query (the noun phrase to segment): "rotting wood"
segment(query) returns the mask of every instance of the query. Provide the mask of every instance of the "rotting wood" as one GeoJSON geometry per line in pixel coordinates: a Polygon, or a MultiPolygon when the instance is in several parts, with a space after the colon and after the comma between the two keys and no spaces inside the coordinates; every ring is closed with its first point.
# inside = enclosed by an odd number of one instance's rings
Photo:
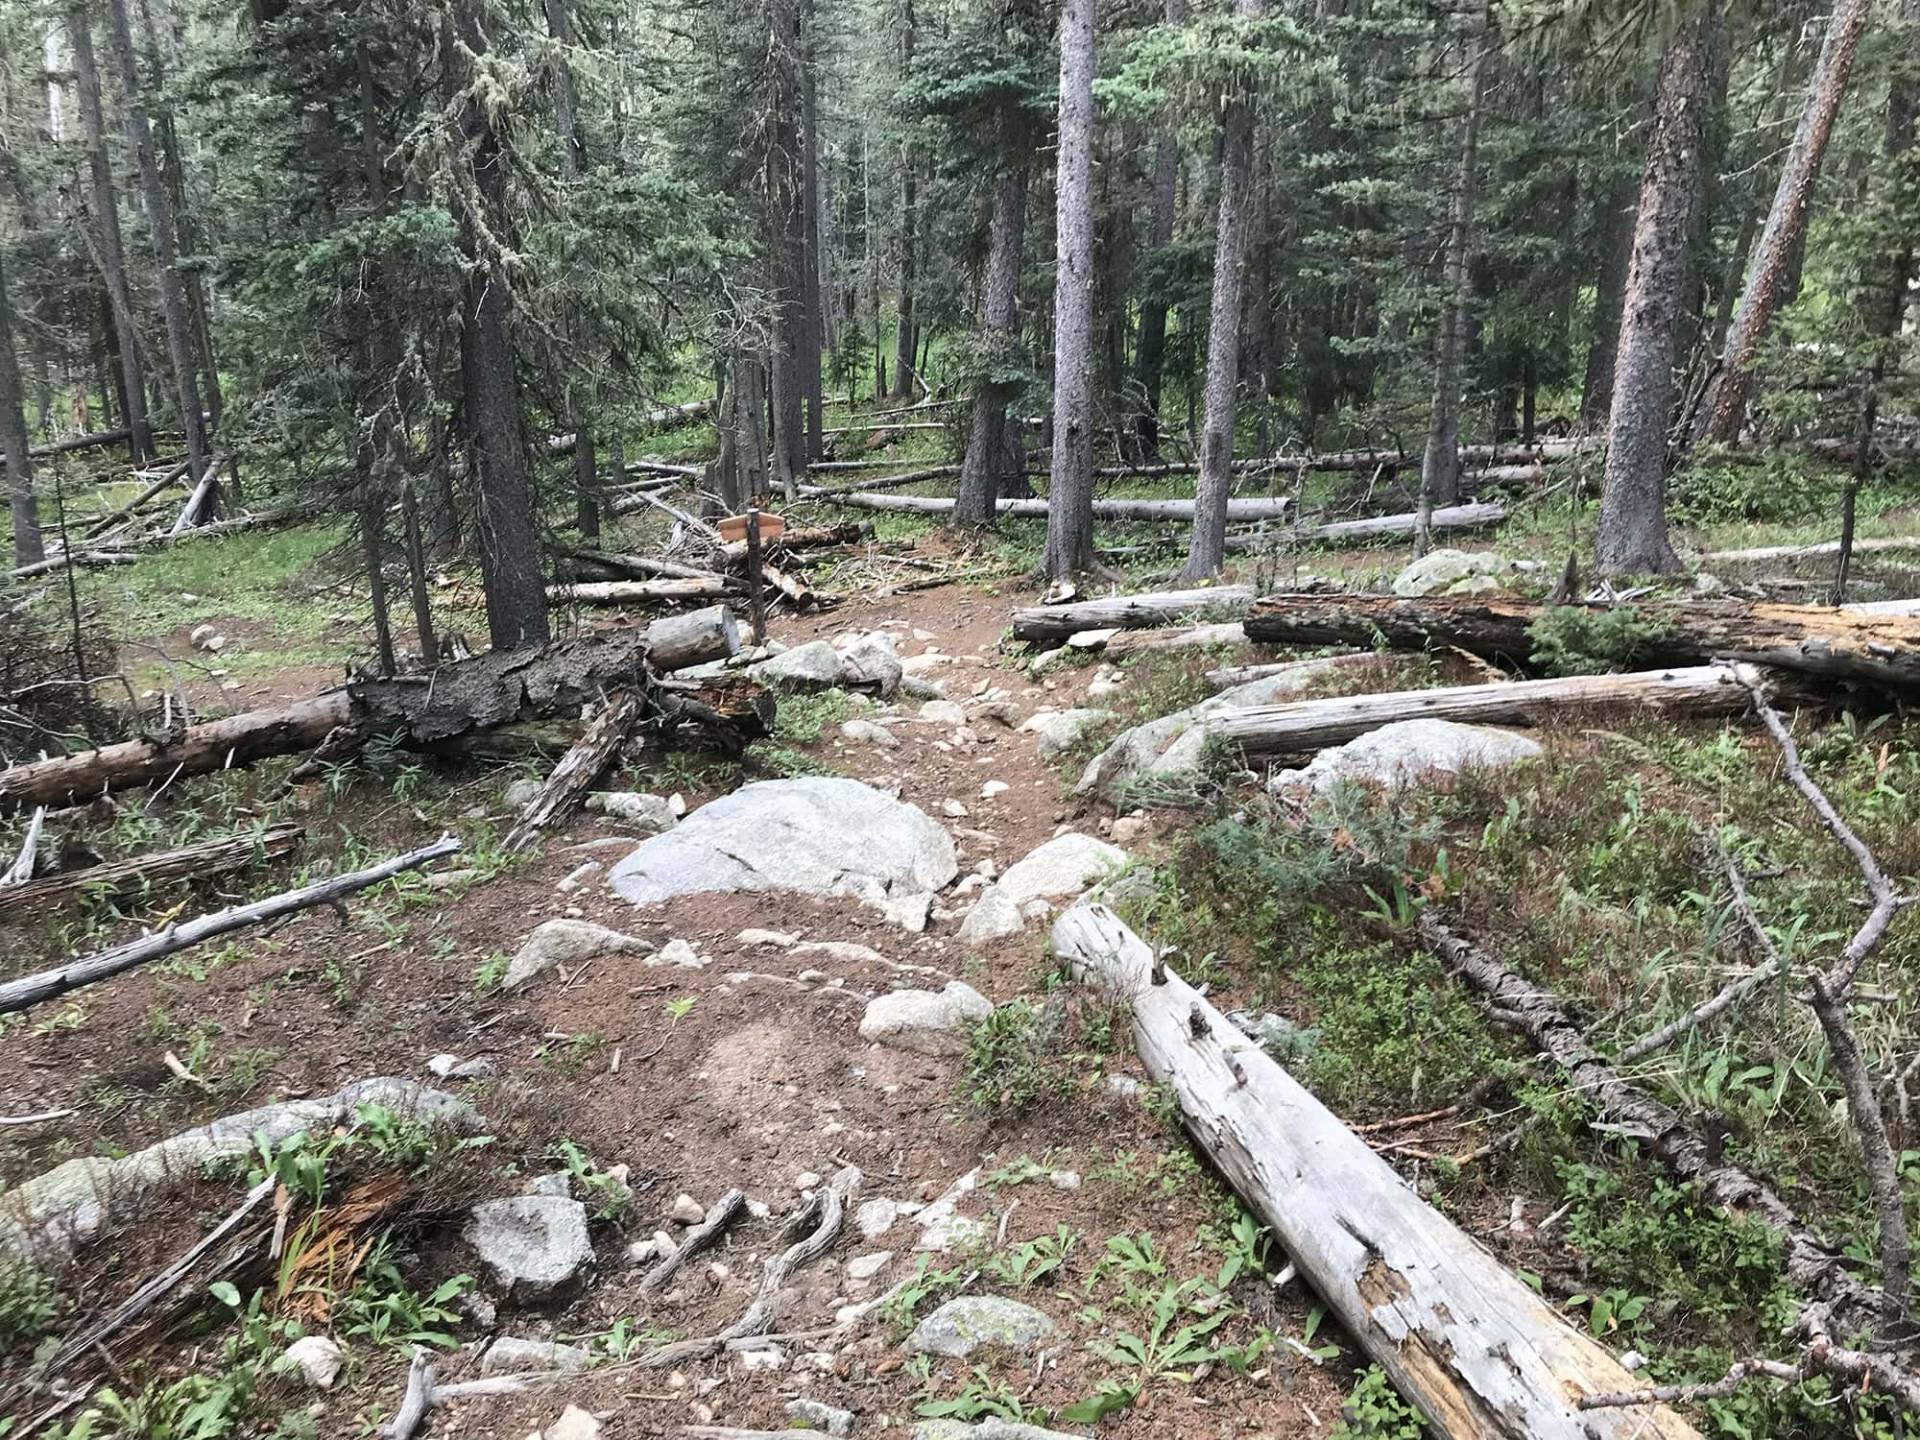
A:
{"type": "Polygon", "coordinates": [[[1365,667],[1378,660],[1378,653],[1371,651],[1340,651],[1315,657],[1227,666],[1205,671],[1204,677],[1210,687],[1216,690],[1226,689],[1284,672],[1304,664],[1322,664],[1335,661],[1336,668],[1365,667]]]}
{"type": "Polygon", "coordinates": [[[389,1440],[411,1440],[423,1423],[431,1407],[437,1372],[430,1358],[431,1353],[425,1345],[416,1345],[413,1350],[401,1405],[392,1420],[382,1427],[380,1433],[389,1440]]]}
{"type": "MultiPolygon", "coordinates": [[[[817,526],[790,526],[766,547],[771,552],[804,550],[859,543],[873,538],[873,526],[861,521],[817,526]]],[[[724,543],[717,553],[729,567],[744,565],[746,558],[746,541],[742,540],[724,543]]]]}
{"type": "Polygon", "coordinates": [[[1170,626],[1203,611],[1227,615],[1245,609],[1255,596],[1252,586],[1227,585],[1214,587],[1114,596],[1059,605],[1023,607],[1012,612],[1012,632],[1015,639],[1031,642],[1060,642],[1082,631],[1116,628],[1125,629],[1170,626]]]}
{"type": "Polygon", "coordinates": [[[549,600],[597,605],[636,605],[722,599],[735,591],[735,585],[727,577],[713,576],[705,578],[671,578],[643,581],[585,582],[567,586],[548,587],[549,600]]]}
{"type": "MultiPolygon", "coordinates": [[[[1631,607],[1644,622],[1645,637],[1633,660],[1640,667],[1695,665],[1714,659],[1731,659],[1821,676],[1852,679],[1901,688],[1920,685],[1920,618],[1855,614],[1833,608],[1692,597],[1676,601],[1646,600],[1631,607]]],[[[1451,645],[1484,657],[1524,665],[1534,656],[1530,627],[1550,610],[1582,610],[1597,617],[1616,607],[1593,605],[1558,607],[1510,596],[1408,598],[1369,594],[1275,594],[1254,601],[1244,621],[1250,639],[1270,643],[1338,643],[1418,649],[1451,645]]]]}
{"type": "Polygon", "coordinates": [[[1653,1406],[1630,1414],[1579,1411],[1580,1397],[1631,1388],[1631,1375],[1604,1346],[1578,1328],[1420,1197],[1375,1153],[1184,980],[1106,907],[1080,903],[1054,923],[1053,947],[1082,981],[1128,1005],[1135,1045],[1149,1077],[1169,1086],[1193,1140],[1272,1231],[1299,1271],[1362,1348],[1444,1440],[1615,1440],[1693,1437],[1698,1432],[1670,1410],[1653,1406]]]}
{"type": "Polygon", "coordinates": [[[11,887],[0,887],[0,918],[82,894],[109,896],[134,888],[233,873],[257,863],[269,863],[291,854],[304,832],[298,824],[280,823],[257,832],[242,832],[152,855],[138,856],[84,868],[64,871],[11,887]]]}
{"type": "Polygon", "coordinates": [[[46,806],[37,806],[30,818],[20,848],[4,874],[0,874],[0,914],[9,901],[17,899],[20,891],[32,881],[37,859],[39,844],[47,813],[46,806]]]}
{"type": "Polygon", "coordinates": [[[611,552],[588,548],[567,551],[568,557],[623,574],[676,578],[712,580],[721,578],[713,570],[669,559],[611,552]]]}
{"type": "Polygon", "coordinates": [[[673,1253],[662,1258],[642,1279],[638,1290],[643,1296],[658,1293],[693,1258],[712,1246],[746,1208],[746,1194],[737,1188],[728,1191],[708,1209],[701,1223],[688,1230],[673,1253]]]}
{"type": "Polygon", "coordinates": [[[1178,649],[1234,647],[1248,643],[1243,626],[1238,621],[1199,625],[1177,630],[1147,629],[1126,630],[1108,640],[1102,650],[1110,657],[1118,658],[1133,654],[1178,649]]]}
{"type": "MultiPolygon", "coordinates": [[[[1755,547],[1704,552],[1700,557],[1703,562],[1718,563],[1751,563],[1837,556],[1841,549],[1841,541],[1835,541],[1755,547]]],[[[1855,539],[1850,546],[1852,554],[1895,552],[1920,552],[1920,536],[1855,539]]]]}
{"type": "Polygon", "coordinates": [[[44,971],[0,984],[0,1014],[22,1010],[214,938],[323,904],[332,904],[390,878],[461,850],[459,839],[445,835],[437,841],[357,871],[332,877],[252,903],[227,908],[44,971]]]}
{"type": "Polygon", "coordinates": [[[610,695],[583,735],[552,770],[535,795],[526,803],[502,845],[509,855],[529,848],[542,830],[567,817],[584,799],[587,792],[604,772],[645,709],[644,694],[638,690],[626,690],[610,695]]]}
{"type": "Polygon", "coordinates": [[[84,533],[90,538],[100,535],[137,511],[146,503],[177,482],[186,474],[190,462],[184,460],[165,469],[161,475],[129,501],[91,523],[84,533]]]}
{"type": "Polygon", "coordinates": [[[17,581],[69,568],[98,568],[135,563],[141,558],[138,554],[111,550],[65,552],[13,569],[9,572],[9,579],[17,581]]]}

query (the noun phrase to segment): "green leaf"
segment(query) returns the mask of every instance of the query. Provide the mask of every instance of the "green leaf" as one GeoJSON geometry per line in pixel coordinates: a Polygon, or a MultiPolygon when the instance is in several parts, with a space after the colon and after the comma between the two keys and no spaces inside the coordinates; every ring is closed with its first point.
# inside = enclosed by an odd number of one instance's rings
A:
{"type": "Polygon", "coordinates": [[[229,1281],[216,1281],[208,1287],[209,1292],[216,1300],[232,1309],[239,1310],[242,1305],[242,1299],[236,1286],[229,1281]]]}
{"type": "Polygon", "coordinates": [[[1093,1394],[1062,1409],[1059,1416],[1062,1421],[1079,1424],[1093,1424],[1132,1405],[1138,1397],[1140,1389],[1138,1384],[1108,1380],[1101,1382],[1093,1394]]]}

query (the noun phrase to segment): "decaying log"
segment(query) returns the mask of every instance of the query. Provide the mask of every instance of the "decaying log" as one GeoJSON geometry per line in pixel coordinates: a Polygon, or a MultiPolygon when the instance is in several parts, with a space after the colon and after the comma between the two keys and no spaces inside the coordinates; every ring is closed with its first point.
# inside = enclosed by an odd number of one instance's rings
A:
{"type": "Polygon", "coordinates": [[[64,552],[13,569],[8,573],[11,580],[27,579],[67,568],[96,568],[135,563],[141,556],[121,551],[104,550],[100,551],[64,552]]]}
{"type": "Polygon", "coordinates": [[[4,874],[0,874],[0,913],[4,913],[6,902],[32,881],[36,864],[39,844],[47,814],[46,806],[38,806],[30,818],[20,847],[4,874]]]}
{"type": "Polygon", "coordinates": [[[1773,1191],[1750,1174],[1720,1157],[1720,1151],[1673,1109],[1635,1089],[1606,1057],[1593,1050],[1560,1000],[1549,991],[1520,976],[1426,911],[1418,921],[1421,941],[1447,969],[1461,979],[1501,1021],[1515,1027],[1564,1074],[1569,1092],[1582,1096],[1611,1134],[1631,1136],[1647,1146],[1677,1180],[1697,1184],[1708,1203],[1761,1221],[1780,1236],[1786,1277],[1797,1291],[1828,1306],[1842,1332],[1882,1333],[1895,1318],[1883,1293],[1862,1282],[1843,1255],[1810,1230],[1773,1191]]]}
{"type": "Polygon", "coordinates": [[[89,538],[97,536],[110,529],[119,521],[133,514],[162,491],[174,484],[187,472],[191,461],[183,460],[168,468],[130,501],[92,522],[85,533],[89,538]]]}
{"type": "Polygon", "coordinates": [[[1082,631],[1115,628],[1128,629],[1168,626],[1202,611],[1233,614],[1245,609],[1255,595],[1251,586],[1227,586],[1123,595],[1059,605],[1023,607],[1012,613],[1013,638],[1034,642],[1060,642],[1082,631]]]}
{"type": "Polygon", "coordinates": [[[292,852],[304,832],[297,824],[281,823],[255,833],[236,834],[164,852],[58,873],[0,889],[0,918],[80,894],[111,895],[133,888],[183,879],[221,875],[285,857],[292,852]]]}
{"type": "Polygon", "coordinates": [[[1293,659],[1263,663],[1228,666],[1206,671],[1204,677],[1212,689],[1223,690],[1280,673],[1302,664],[1335,661],[1341,666],[1356,665],[1377,659],[1377,653],[1368,651],[1351,651],[1321,656],[1313,660],[1293,659]]]}
{"type": "MultiPolygon", "coordinates": [[[[1286,549],[1305,544],[1337,544],[1412,535],[1417,530],[1417,513],[1405,513],[1227,536],[1226,544],[1229,551],[1250,552],[1286,549]]],[[[1436,508],[1431,515],[1429,529],[1437,531],[1483,528],[1503,522],[1507,511],[1501,503],[1488,501],[1436,508]]]]}
{"type": "MultiPolygon", "coordinates": [[[[794,551],[857,543],[871,539],[873,535],[872,526],[861,521],[819,526],[788,527],[766,547],[771,551],[794,551]]],[[[725,543],[718,552],[730,568],[744,565],[746,558],[746,541],[742,540],[725,543]]]]}
{"type": "Polygon", "coordinates": [[[227,908],[36,974],[0,984],[0,1014],[21,1010],[223,935],[318,905],[333,903],[394,876],[460,850],[461,841],[448,835],[435,842],[355,872],[332,877],[256,902],[227,908]]]}
{"type": "MultiPolygon", "coordinates": [[[[827,503],[877,511],[945,515],[953,510],[957,501],[949,497],[909,496],[877,494],[869,487],[860,491],[823,493],[815,497],[827,503]]],[[[1192,520],[1195,502],[1191,499],[1139,500],[1097,499],[1092,502],[1094,518],[1114,520],[1192,520]]],[[[1285,518],[1293,503],[1286,497],[1232,499],[1226,504],[1229,522],[1285,518]]],[[[1048,513],[1048,502],[1043,499],[1000,500],[995,514],[1023,518],[1044,518],[1048,513]]]]}
{"type": "Polygon", "coordinates": [[[1149,1077],[1170,1087],[1191,1137],[1274,1234],[1297,1268],[1354,1339],[1444,1440],[1615,1440],[1693,1437],[1698,1432],[1668,1409],[1581,1413],[1580,1398],[1634,1387],[1630,1374],[1613,1356],[1421,1198],[1385,1162],[1193,988],[1158,961],[1152,949],[1103,906],[1082,904],[1069,909],[1052,927],[1053,948],[1082,980],[1127,1005],[1136,1047],[1149,1077]]]}
{"type": "Polygon", "coordinates": [[[710,578],[673,578],[645,581],[589,582],[549,588],[549,599],[556,601],[572,600],[578,603],[614,605],[649,604],[722,599],[736,588],[727,577],[714,576],[710,578]]]}
{"type": "Polygon", "coordinates": [[[1344,743],[1391,723],[1414,719],[1438,719],[1465,723],[1530,724],[1567,710],[1644,706],[1665,713],[1704,715],[1733,713],[1745,708],[1748,695],[1730,668],[1710,665],[1671,670],[1434,688],[1310,700],[1218,711],[1204,722],[1210,735],[1252,754],[1301,754],[1344,743]]]}
{"type": "Polygon", "coordinates": [[[571,558],[623,574],[674,578],[711,580],[720,578],[713,570],[669,559],[603,551],[591,548],[568,551],[571,558]]]}
{"type": "MultiPolygon", "coordinates": [[[[890,476],[876,478],[841,487],[802,487],[800,493],[804,499],[830,499],[838,496],[861,493],[870,493],[901,488],[934,479],[958,475],[961,469],[961,465],[948,463],[914,469],[890,476]]],[[[883,465],[894,462],[845,462],[846,466],[883,465]]]]}
{"type": "Polygon", "coordinates": [[[536,795],[527,802],[502,845],[509,855],[528,848],[543,829],[566,817],[603,773],[645,709],[643,691],[625,690],[609,697],[584,734],[552,770],[536,795]]]}
{"type": "Polygon", "coordinates": [[[31,447],[29,454],[34,458],[41,458],[93,448],[101,448],[122,443],[129,439],[130,431],[125,427],[117,429],[77,434],[60,440],[31,447]]]}
{"type": "Polygon", "coordinates": [[[428,748],[470,732],[578,710],[607,691],[635,683],[644,663],[661,672],[730,656],[738,649],[738,631],[724,606],[659,620],[644,629],[586,636],[547,646],[488,653],[446,666],[430,675],[357,680],[347,687],[281,708],[255,711],[188,728],[161,741],[140,739],[0,771],[0,810],[79,803],[103,793],[165,779],[250,764],[262,758],[312,749],[338,728],[349,727],[364,735],[394,735],[411,747],[428,748]]]}
{"type": "Polygon", "coordinates": [[[168,533],[171,536],[177,536],[200,523],[208,504],[223,457],[215,456],[208,460],[205,470],[197,482],[168,533]]]}
{"type": "MultiPolygon", "coordinates": [[[[1645,622],[1646,637],[1634,659],[1644,667],[1691,665],[1714,659],[1735,659],[1793,671],[1899,687],[1920,685],[1920,618],[1855,614],[1829,607],[1797,606],[1724,599],[1687,599],[1683,601],[1648,600],[1632,607],[1645,622]]],[[[1509,596],[1405,598],[1370,594],[1277,594],[1253,602],[1245,621],[1248,637],[1261,642],[1387,644],[1403,649],[1451,645],[1487,658],[1528,664],[1534,649],[1528,628],[1554,606],[1509,596]]],[[[1600,616],[1610,607],[1590,604],[1581,608],[1600,616]]]]}

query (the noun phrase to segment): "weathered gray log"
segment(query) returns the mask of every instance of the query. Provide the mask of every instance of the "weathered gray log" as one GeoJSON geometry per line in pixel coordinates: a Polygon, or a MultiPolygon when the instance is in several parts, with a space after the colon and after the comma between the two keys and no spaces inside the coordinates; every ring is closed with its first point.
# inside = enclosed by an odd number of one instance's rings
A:
{"type": "Polygon", "coordinates": [[[648,664],[655,672],[664,674],[712,661],[730,658],[739,651],[741,642],[736,617],[726,605],[714,605],[697,610],[661,617],[652,621],[645,631],[648,664]]]}
{"type": "Polygon", "coordinates": [[[1660,671],[1496,683],[1300,701],[1216,712],[1205,722],[1210,735],[1250,753],[1301,754],[1341,744],[1392,723],[1413,719],[1437,719],[1468,723],[1537,724],[1564,711],[1616,707],[1648,707],[1663,713],[1702,715],[1733,713],[1746,707],[1747,693],[1728,667],[1713,665],[1660,671]]]}
{"type": "MultiPolygon", "coordinates": [[[[1250,552],[1286,549],[1305,544],[1338,544],[1414,534],[1417,523],[1417,513],[1412,512],[1307,526],[1292,527],[1226,537],[1229,551],[1250,552]]],[[[1436,508],[1431,515],[1430,528],[1440,531],[1483,528],[1503,522],[1506,512],[1502,503],[1488,501],[1436,508]]]]}
{"type": "Polygon", "coordinates": [[[78,568],[95,568],[136,563],[141,557],[137,554],[111,550],[82,551],[73,555],[65,552],[12,569],[9,573],[10,580],[26,579],[71,567],[78,568]]]}
{"type": "Polygon", "coordinates": [[[91,524],[85,533],[90,537],[97,536],[111,528],[119,521],[131,515],[148,501],[178,481],[186,472],[190,462],[182,461],[164,470],[160,477],[149,484],[131,500],[91,524]]]}
{"type": "MultiPolygon", "coordinates": [[[[891,476],[877,478],[841,488],[808,486],[801,489],[803,498],[831,498],[847,494],[868,493],[900,488],[933,479],[959,475],[961,465],[948,463],[915,469],[891,476]]],[[[884,464],[891,462],[847,462],[884,464]]]]}
{"type": "Polygon", "coordinates": [[[532,844],[540,832],[565,817],[581,802],[610,762],[644,711],[644,697],[639,690],[625,690],[609,697],[584,734],[551,771],[538,792],[524,806],[502,845],[507,854],[518,853],[532,844]]]}
{"type": "Polygon", "coordinates": [[[303,833],[302,826],[286,823],[269,826],[259,832],[230,835],[171,850],[58,873],[12,885],[0,886],[0,918],[80,894],[108,896],[133,888],[231,873],[258,863],[270,862],[291,854],[303,833]]]}
{"type": "Polygon", "coordinates": [[[208,460],[206,468],[193,489],[168,533],[172,536],[176,536],[201,523],[202,515],[206,508],[223,458],[217,455],[208,460]]]}
{"type": "Polygon", "coordinates": [[[1244,610],[1255,597],[1252,586],[1226,586],[1114,596],[1060,605],[1023,607],[1012,613],[1013,638],[1033,642],[1058,642],[1082,631],[1115,628],[1131,629],[1170,626],[1203,610],[1226,615],[1244,610]]]}
{"type": "MultiPolygon", "coordinates": [[[[816,497],[827,503],[878,511],[940,515],[951,513],[957,503],[953,498],[875,494],[869,488],[862,491],[823,493],[816,497]]],[[[1191,499],[1138,500],[1122,499],[1095,499],[1092,510],[1096,518],[1115,520],[1192,520],[1195,502],[1191,499]]],[[[1284,519],[1293,505],[1288,497],[1253,497],[1228,501],[1228,520],[1284,519]]],[[[995,514],[1023,518],[1045,518],[1049,511],[1046,499],[1024,499],[1000,500],[995,514]]]]}
{"type": "MultiPolygon", "coordinates": [[[[1766,546],[1705,552],[1699,557],[1703,562],[1724,563],[1742,563],[1838,556],[1842,543],[1836,540],[1807,544],[1766,546]]],[[[1854,554],[1909,551],[1920,551],[1920,535],[1886,538],[1856,539],[1850,548],[1854,554]]]]}
{"type": "MultiPolygon", "coordinates": [[[[1206,672],[1204,677],[1212,689],[1223,690],[1281,673],[1298,666],[1319,663],[1313,659],[1290,659],[1281,661],[1220,667],[1206,672]]],[[[1319,659],[1337,661],[1342,668],[1379,658],[1374,651],[1351,651],[1323,656],[1319,659]]]]}
{"type": "Polygon", "coordinates": [[[624,574],[689,579],[720,579],[713,570],[664,558],[612,552],[589,548],[568,551],[569,557],[624,574]]]}
{"type": "Polygon", "coordinates": [[[735,587],[727,577],[714,576],[705,578],[670,578],[646,581],[622,581],[586,582],[568,586],[549,587],[549,599],[558,601],[572,600],[580,604],[613,605],[654,604],[725,598],[735,587]]]}
{"type": "Polygon", "coordinates": [[[1243,626],[1238,621],[1199,625],[1173,630],[1150,628],[1127,630],[1110,638],[1102,649],[1108,656],[1118,658],[1133,654],[1155,651],[1244,645],[1248,643],[1243,626]]]}
{"type": "Polygon", "coordinates": [[[31,447],[30,454],[33,458],[40,458],[92,448],[101,448],[125,442],[131,433],[125,428],[85,433],[67,437],[61,440],[31,447]]]}
{"type": "Polygon", "coordinates": [[[1069,962],[1076,977],[1124,1005],[1135,1043],[1148,1077],[1169,1087],[1190,1136],[1273,1233],[1301,1275],[1442,1440],[1680,1440],[1698,1433],[1673,1411],[1653,1405],[1630,1412],[1580,1412],[1580,1397],[1631,1388],[1636,1383],[1611,1353],[1495,1260],[1486,1249],[1425,1202],[1373,1151],[1187,983],[1158,961],[1152,949],[1103,906],[1079,904],[1052,927],[1053,952],[1069,962]]]}
{"type": "Polygon", "coordinates": [[[433,860],[459,851],[462,843],[450,834],[431,844],[354,872],[330,878],[256,902],[230,907],[38,973],[0,984],[0,1014],[22,1010],[208,940],[322,904],[332,903],[433,860]]]}
{"type": "MultiPolygon", "coordinates": [[[[1797,672],[1860,680],[1898,688],[1920,685],[1920,618],[1856,614],[1833,608],[1692,597],[1673,601],[1650,599],[1630,607],[1644,623],[1635,662],[1649,667],[1691,665],[1718,659],[1733,659],[1797,672]]],[[[1250,639],[1271,643],[1387,644],[1401,649],[1453,646],[1484,657],[1527,664],[1535,649],[1529,628],[1555,606],[1505,595],[1407,598],[1368,594],[1276,594],[1253,602],[1244,621],[1250,639]]],[[[1597,616],[1610,606],[1579,606],[1597,616]]]]}

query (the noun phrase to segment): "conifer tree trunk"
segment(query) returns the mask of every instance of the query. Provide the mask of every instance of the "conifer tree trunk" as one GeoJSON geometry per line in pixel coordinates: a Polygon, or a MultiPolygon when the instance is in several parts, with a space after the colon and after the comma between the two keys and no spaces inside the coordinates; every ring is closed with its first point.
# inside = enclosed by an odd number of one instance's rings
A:
{"type": "MultiPolygon", "coordinates": [[[[549,36],[561,51],[553,79],[554,128],[560,144],[563,176],[576,183],[587,174],[587,154],[579,117],[572,67],[564,52],[571,43],[571,29],[565,0],[544,0],[543,8],[549,36]]],[[[591,419],[579,406],[573,384],[568,382],[563,426],[574,435],[573,461],[575,473],[576,526],[584,539],[597,540],[600,533],[597,454],[591,419]]],[[[563,338],[569,338],[567,317],[562,317],[563,338]]]]}
{"type": "Polygon", "coordinates": [[[1048,575],[1059,579],[1091,569],[1094,562],[1092,506],[1093,436],[1091,397],[1091,317],[1093,274],[1092,154],[1094,125],[1093,87],[1096,41],[1095,0],[1065,0],[1061,12],[1058,127],[1056,171],[1056,282],[1054,304],[1054,378],[1052,454],[1045,564],[1048,575]]]}
{"type": "MultiPolygon", "coordinates": [[[[472,183],[481,213],[461,216],[461,241],[468,268],[462,284],[461,335],[461,378],[469,470],[476,492],[480,559],[491,645],[498,650],[549,640],[550,631],[531,476],[523,429],[511,326],[513,299],[511,278],[497,247],[507,244],[512,229],[507,209],[507,157],[501,140],[478,97],[467,99],[461,121],[471,150],[472,183]]],[[[487,51],[481,0],[459,0],[453,13],[461,42],[478,57],[487,51]]]]}
{"type": "MultiPolygon", "coordinates": [[[[1464,355],[1468,331],[1475,204],[1477,196],[1477,147],[1481,113],[1481,80],[1490,41],[1490,15],[1484,10],[1468,22],[1466,66],[1460,82],[1463,115],[1444,270],[1445,306],[1437,338],[1429,426],[1422,463],[1419,511],[1415,541],[1416,553],[1427,549],[1431,511],[1437,506],[1455,504],[1459,497],[1459,421],[1464,355]]],[[[1501,419],[1504,423],[1511,407],[1503,404],[1501,419]]]]}
{"type": "Polygon", "coordinates": [[[21,377],[15,348],[12,302],[4,268],[4,259],[0,256],[0,453],[4,456],[15,567],[32,564],[44,559],[44,547],[38,520],[29,440],[25,420],[21,377]]]}
{"type": "Polygon", "coordinates": [[[1601,238],[1602,258],[1596,283],[1592,338],[1587,356],[1579,415],[1581,430],[1592,433],[1604,428],[1611,408],[1624,291],[1634,232],[1636,186],[1625,178],[1611,187],[1596,229],[1601,238]]]}
{"type": "Polygon", "coordinates": [[[817,117],[815,15],[814,0],[803,0],[801,64],[801,202],[804,211],[803,234],[805,260],[802,281],[804,313],[800,375],[805,407],[805,458],[810,462],[824,458],[824,425],[822,379],[826,319],[822,299],[819,165],[820,153],[817,117]]]}
{"type": "Polygon", "coordinates": [[[799,478],[805,469],[803,350],[807,321],[805,290],[806,244],[801,145],[800,0],[768,0],[774,93],[768,124],[767,177],[770,270],[773,305],[770,370],[773,411],[772,442],[775,476],[788,500],[797,497],[799,478]]]}
{"type": "MultiPolygon", "coordinates": [[[[1013,365],[1019,356],[1018,284],[1023,255],[1028,179],[1025,157],[1010,160],[996,180],[982,306],[984,346],[989,364],[1013,365]]],[[[972,401],[970,430],[953,513],[953,524],[979,526],[991,523],[1006,475],[1008,453],[1006,407],[1019,388],[989,377],[982,381],[972,401]]]]}
{"type": "MultiPolygon", "coordinates": [[[[1238,385],[1239,341],[1248,207],[1250,199],[1254,118],[1250,97],[1238,86],[1227,104],[1224,118],[1204,411],[1194,517],[1187,561],[1181,578],[1198,579],[1218,573],[1224,557],[1227,505],[1231,489],[1238,385]]],[[[1235,14],[1245,21],[1264,15],[1265,0],[1235,0],[1235,14]]]]}
{"type": "MultiPolygon", "coordinates": [[[[125,126],[141,183],[155,263],[155,276],[191,474],[205,474],[209,449],[198,379],[198,356],[178,254],[176,220],[172,198],[160,169],[151,123],[144,103],[126,0],[106,0],[106,19],[122,97],[125,126]]],[[[206,514],[216,513],[212,504],[206,514]]]]}
{"type": "Polygon", "coordinates": [[[1665,507],[1667,435],[1673,407],[1674,336],[1688,267],[1685,253],[1698,194],[1706,105],[1715,53],[1722,44],[1723,21],[1716,0],[1676,29],[1662,56],[1656,88],[1654,119],[1641,186],[1621,320],[1605,473],[1596,538],[1596,563],[1601,574],[1670,573],[1680,567],[1668,538],[1665,507]]]}
{"type": "Polygon", "coordinates": [[[1720,369],[1701,408],[1694,438],[1725,443],[1735,440],[1746,418],[1759,351],[1775,313],[1788,296],[1808,222],[1815,183],[1844,98],[1854,57],[1872,11],[1872,0],[1839,0],[1833,11],[1807,93],[1805,104],[1762,232],[1751,260],[1744,289],[1727,335],[1720,369]]]}
{"type": "MultiPolygon", "coordinates": [[[[1134,384],[1136,407],[1132,427],[1136,459],[1147,463],[1158,458],[1159,414],[1165,359],[1167,307],[1156,293],[1142,302],[1136,346],[1134,384]]],[[[1176,134],[1169,128],[1156,137],[1148,238],[1149,255],[1161,255],[1172,242],[1178,186],[1179,146],[1176,134]]],[[[1184,24],[1186,17],[1186,0],[1165,0],[1165,22],[1169,27],[1184,24]]]]}
{"type": "MultiPolygon", "coordinates": [[[[917,157],[910,144],[902,146],[902,211],[900,245],[900,275],[894,372],[892,392],[895,397],[911,397],[913,390],[914,363],[916,355],[915,313],[917,200],[917,157]]],[[[912,75],[916,38],[916,19],[913,0],[904,0],[901,45],[901,72],[903,81],[912,75]]]]}
{"type": "Polygon", "coordinates": [[[129,456],[137,466],[155,454],[146,404],[145,379],[137,334],[137,317],[127,276],[126,256],[107,148],[100,81],[92,41],[90,21],[84,6],[76,5],[69,11],[67,22],[88,164],[93,230],[115,337],[123,407],[129,433],[129,456]]]}

